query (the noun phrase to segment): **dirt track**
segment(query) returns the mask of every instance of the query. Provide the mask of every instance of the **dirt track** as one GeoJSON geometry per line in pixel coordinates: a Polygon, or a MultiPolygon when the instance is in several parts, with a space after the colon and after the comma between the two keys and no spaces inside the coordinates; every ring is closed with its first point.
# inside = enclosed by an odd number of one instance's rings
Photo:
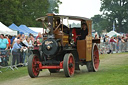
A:
{"type": "MultiPolygon", "coordinates": [[[[0,85],[49,85],[48,81],[49,82],[50,81],[56,81],[61,78],[66,79],[64,75],[63,71],[61,71],[58,73],[53,74],[49,75],[51,74],[47,71],[42,71],[44,72],[40,72],[40,74],[38,78],[30,78],[29,76],[25,76],[17,79],[15,79],[11,81],[4,82],[0,85]]],[[[117,64],[115,65],[119,64],[120,65],[124,63],[122,62],[126,62],[127,59],[128,61],[128,54],[112,54],[114,55],[110,54],[112,55],[107,55],[109,56],[100,60],[100,66],[99,71],[103,71],[108,70],[110,65],[112,65],[110,66],[117,64]]],[[[87,67],[83,66],[79,68],[81,68],[81,71],[76,73],[75,75],[79,75],[80,72],[82,75],[83,71],[85,74],[87,71],[87,69],[84,69],[87,67]]]]}

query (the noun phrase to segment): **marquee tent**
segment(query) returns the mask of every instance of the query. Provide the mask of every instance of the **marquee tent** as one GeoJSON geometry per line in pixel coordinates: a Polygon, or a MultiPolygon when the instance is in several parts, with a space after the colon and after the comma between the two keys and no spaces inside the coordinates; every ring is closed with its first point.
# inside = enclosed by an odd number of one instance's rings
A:
{"type": "Polygon", "coordinates": [[[120,36],[120,34],[115,31],[110,31],[110,32],[106,34],[110,37],[117,35],[115,36],[120,36]]]}
{"type": "Polygon", "coordinates": [[[16,31],[20,31],[18,27],[18,25],[17,27],[14,23],[10,25],[9,28],[16,31]]]}
{"type": "Polygon", "coordinates": [[[23,34],[28,34],[28,32],[24,30],[19,28],[18,26],[13,23],[13,24],[10,25],[9,28],[16,31],[21,32],[25,33],[23,34]]]}
{"type": "Polygon", "coordinates": [[[1,30],[0,29],[0,34],[5,34],[5,32],[1,30]]]}
{"type": "Polygon", "coordinates": [[[35,37],[38,33],[32,30],[25,25],[20,25],[19,28],[22,29],[23,29],[29,33],[33,34],[35,37]]]}
{"type": "Polygon", "coordinates": [[[17,32],[12,30],[6,26],[2,23],[0,21],[0,32],[6,35],[6,34],[13,35],[17,35],[17,32]]]}
{"type": "Polygon", "coordinates": [[[30,29],[34,31],[39,33],[40,31],[42,35],[43,32],[44,32],[45,32],[45,28],[44,31],[43,30],[43,28],[37,27],[29,27],[30,29]]]}

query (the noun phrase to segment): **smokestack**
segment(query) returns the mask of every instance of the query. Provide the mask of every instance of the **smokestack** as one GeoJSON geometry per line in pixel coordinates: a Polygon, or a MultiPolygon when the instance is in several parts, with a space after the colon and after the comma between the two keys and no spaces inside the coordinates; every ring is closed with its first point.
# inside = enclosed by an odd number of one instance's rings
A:
{"type": "Polygon", "coordinates": [[[48,18],[48,25],[50,29],[50,35],[54,34],[53,33],[53,18],[54,14],[53,13],[49,13],[47,14],[48,18]]]}

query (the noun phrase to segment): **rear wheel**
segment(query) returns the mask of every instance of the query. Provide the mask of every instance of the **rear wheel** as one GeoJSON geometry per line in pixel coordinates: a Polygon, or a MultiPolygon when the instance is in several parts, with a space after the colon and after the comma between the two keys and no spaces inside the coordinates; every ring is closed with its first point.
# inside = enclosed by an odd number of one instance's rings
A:
{"type": "Polygon", "coordinates": [[[50,73],[58,73],[60,70],[61,69],[48,69],[50,73]]]}
{"type": "Polygon", "coordinates": [[[92,52],[92,56],[91,59],[92,57],[91,61],[87,62],[87,68],[89,72],[94,72],[98,71],[99,63],[99,54],[98,49],[96,44],[93,44],[92,52]]]}
{"type": "Polygon", "coordinates": [[[75,67],[75,62],[74,57],[71,53],[67,53],[67,55],[66,53],[64,57],[63,66],[64,72],[66,77],[70,77],[74,75],[75,67]]]}
{"type": "Polygon", "coordinates": [[[39,66],[37,62],[38,60],[39,62],[39,59],[37,55],[33,54],[29,56],[28,63],[28,72],[30,77],[33,78],[37,77],[38,76],[40,71],[39,66]]]}

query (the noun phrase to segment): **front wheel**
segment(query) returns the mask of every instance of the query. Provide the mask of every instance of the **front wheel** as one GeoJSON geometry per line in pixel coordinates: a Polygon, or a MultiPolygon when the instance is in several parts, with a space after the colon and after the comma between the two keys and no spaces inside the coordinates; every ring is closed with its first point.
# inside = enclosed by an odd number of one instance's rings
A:
{"type": "Polygon", "coordinates": [[[67,55],[66,53],[64,57],[63,66],[64,72],[66,77],[70,77],[74,75],[75,67],[75,62],[74,57],[71,53],[67,53],[67,55]]]}
{"type": "Polygon", "coordinates": [[[37,55],[33,54],[32,53],[29,57],[28,62],[28,73],[31,78],[39,77],[38,76],[40,71],[39,66],[37,62],[38,60],[39,62],[39,59],[37,55]]]}
{"type": "Polygon", "coordinates": [[[91,61],[87,62],[87,68],[89,72],[94,72],[98,71],[99,63],[99,52],[96,44],[93,44],[92,51],[91,61]]]}

